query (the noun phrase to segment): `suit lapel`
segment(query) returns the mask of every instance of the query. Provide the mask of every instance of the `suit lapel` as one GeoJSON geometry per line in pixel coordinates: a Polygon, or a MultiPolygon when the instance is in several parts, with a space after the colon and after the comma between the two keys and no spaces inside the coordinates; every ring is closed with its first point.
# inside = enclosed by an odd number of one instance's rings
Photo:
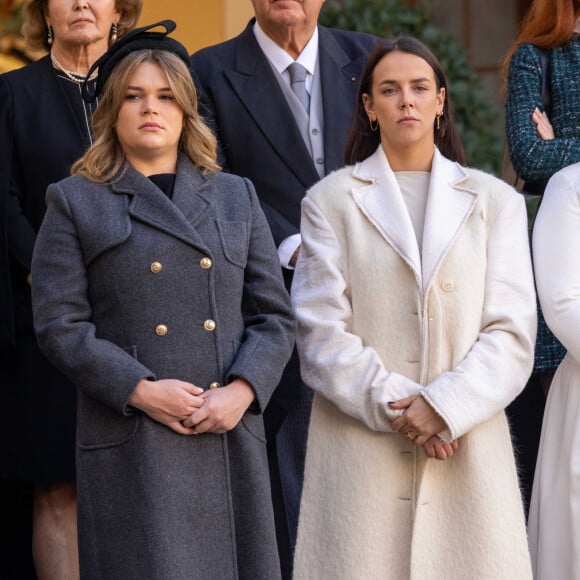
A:
{"type": "Polygon", "coordinates": [[[279,87],[270,64],[257,43],[252,30],[253,20],[239,38],[235,70],[225,70],[224,73],[236,95],[244,105],[260,130],[297,178],[307,187],[319,179],[312,160],[284,96],[279,87]]]}
{"type": "Polygon", "coordinates": [[[158,187],[146,177],[130,166],[120,180],[112,184],[112,190],[116,193],[127,194],[131,196],[128,211],[131,217],[164,232],[189,244],[204,252],[208,252],[208,248],[194,227],[193,221],[198,223],[201,218],[209,209],[209,202],[201,197],[198,192],[206,186],[206,181],[201,174],[184,158],[180,157],[173,195],[175,201],[170,200],[158,187]]]}
{"type": "Polygon", "coordinates": [[[384,238],[410,267],[416,278],[418,285],[421,285],[421,261],[416,238],[411,220],[397,181],[391,169],[381,146],[379,146],[376,152],[370,157],[361,163],[357,164],[354,169],[354,177],[366,182],[366,185],[353,189],[352,194],[357,205],[384,238]]]}
{"type": "Polygon", "coordinates": [[[355,103],[360,73],[367,57],[362,56],[353,61],[342,48],[332,35],[329,29],[319,26],[319,63],[322,92],[324,123],[324,140],[326,173],[344,166],[344,144],[355,103]]]}
{"type": "Polygon", "coordinates": [[[431,177],[424,224],[422,256],[423,288],[426,293],[444,257],[473,210],[477,201],[477,193],[466,186],[467,174],[459,165],[448,160],[436,149],[432,167],[431,177]]]}

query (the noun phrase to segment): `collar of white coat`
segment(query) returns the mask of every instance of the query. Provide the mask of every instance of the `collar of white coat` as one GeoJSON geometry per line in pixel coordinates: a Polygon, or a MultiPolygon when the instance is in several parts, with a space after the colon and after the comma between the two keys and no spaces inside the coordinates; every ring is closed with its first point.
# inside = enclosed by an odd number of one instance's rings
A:
{"type": "Polygon", "coordinates": [[[351,192],[356,204],[387,241],[400,255],[414,272],[418,284],[426,293],[441,262],[473,210],[477,202],[478,193],[470,187],[469,173],[460,165],[446,158],[435,148],[432,166],[421,251],[418,247],[411,220],[394,173],[389,164],[383,149],[380,144],[374,154],[353,167],[353,177],[363,182],[360,187],[354,187],[351,192]]]}

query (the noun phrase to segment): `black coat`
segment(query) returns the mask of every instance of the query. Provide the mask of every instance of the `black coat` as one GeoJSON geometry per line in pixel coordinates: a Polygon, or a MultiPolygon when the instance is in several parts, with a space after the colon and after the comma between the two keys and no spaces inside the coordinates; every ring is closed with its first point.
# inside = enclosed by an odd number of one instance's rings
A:
{"type": "Polygon", "coordinates": [[[88,145],[49,58],[45,57],[35,63],[0,76],[0,346],[3,350],[1,361],[7,397],[0,420],[0,441],[11,443],[0,445],[0,475],[38,481],[74,480],[74,446],[75,396],[74,387],[38,352],[33,333],[30,288],[26,280],[30,267],[36,236],[45,212],[45,197],[47,186],[69,175],[71,165],[84,151],[88,145]],[[22,438],[23,424],[27,424],[27,436],[22,438]]]}
{"type": "MultiPolygon", "coordinates": [[[[45,212],[45,197],[47,186],[69,175],[72,163],[81,156],[88,144],[81,139],[83,135],[53,68],[49,56],[23,68],[0,76],[0,212],[0,230],[2,234],[0,244],[0,346],[14,343],[14,307],[23,308],[28,292],[26,285],[14,280],[14,273],[29,273],[35,238],[45,212]]],[[[32,320],[23,312],[15,312],[21,330],[27,324],[32,333],[32,320]]]]}

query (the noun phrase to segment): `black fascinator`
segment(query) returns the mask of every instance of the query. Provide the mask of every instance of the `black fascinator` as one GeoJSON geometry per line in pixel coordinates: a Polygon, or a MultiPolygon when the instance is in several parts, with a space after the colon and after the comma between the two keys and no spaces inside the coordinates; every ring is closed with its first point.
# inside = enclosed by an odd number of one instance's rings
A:
{"type": "Polygon", "coordinates": [[[134,29],[110,46],[106,53],[101,56],[91,67],[87,75],[88,80],[98,67],[98,75],[94,91],[90,90],[86,80],[82,86],[82,96],[84,101],[89,103],[94,101],[101,92],[108,78],[115,67],[122,59],[132,52],[145,49],[163,50],[171,52],[181,58],[189,68],[190,63],[188,51],[180,42],[168,36],[177,27],[173,20],[164,20],[147,26],[134,29]],[[166,31],[152,31],[158,27],[163,27],[166,31]]]}

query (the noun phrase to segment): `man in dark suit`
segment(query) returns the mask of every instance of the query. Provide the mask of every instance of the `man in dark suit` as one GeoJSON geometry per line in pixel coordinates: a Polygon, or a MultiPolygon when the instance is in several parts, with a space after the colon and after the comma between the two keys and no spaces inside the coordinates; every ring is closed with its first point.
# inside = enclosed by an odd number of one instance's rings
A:
{"type": "MultiPolygon", "coordinates": [[[[300,249],[300,203],[307,189],[329,172],[343,166],[345,137],[354,106],[358,81],[367,57],[377,40],[371,35],[327,29],[316,24],[324,0],[252,0],[255,16],[238,38],[201,50],[192,56],[192,69],[205,106],[204,113],[216,131],[222,151],[222,163],[228,171],[247,177],[253,181],[278,247],[286,283],[290,289],[293,268],[300,249]]],[[[271,478],[279,547],[284,577],[290,577],[303,475],[306,440],[312,393],[301,381],[296,355],[289,364],[266,413],[271,478]]]]}

